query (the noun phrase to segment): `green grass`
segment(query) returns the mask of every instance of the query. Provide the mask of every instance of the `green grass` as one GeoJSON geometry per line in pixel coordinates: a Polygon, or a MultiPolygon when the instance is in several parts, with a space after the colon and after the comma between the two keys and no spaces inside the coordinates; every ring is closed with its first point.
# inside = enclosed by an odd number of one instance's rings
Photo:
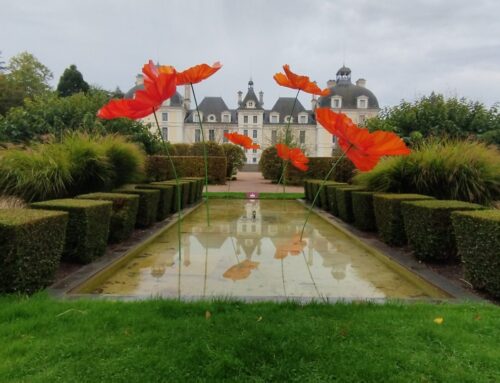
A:
{"type": "Polygon", "coordinates": [[[87,301],[58,301],[41,294],[32,298],[0,297],[0,382],[182,382],[186,381],[321,382],[500,382],[500,309],[492,305],[468,304],[375,304],[361,303],[328,305],[320,304],[299,305],[290,303],[278,304],[267,303],[249,304],[234,302],[208,302],[185,303],[156,300],[135,302],[87,301]],[[434,323],[436,317],[445,318],[441,325],[434,323]]]}
{"type": "MultiPolygon", "coordinates": [[[[290,199],[295,199],[304,198],[304,193],[276,193],[264,192],[259,194],[259,199],[273,199],[277,200],[290,199]]],[[[241,192],[208,192],[208,194],[204,192],[203,194],[206,198],[207,194],[209,198],[218,199],[246,199],[247,193],[241,192]]]]}

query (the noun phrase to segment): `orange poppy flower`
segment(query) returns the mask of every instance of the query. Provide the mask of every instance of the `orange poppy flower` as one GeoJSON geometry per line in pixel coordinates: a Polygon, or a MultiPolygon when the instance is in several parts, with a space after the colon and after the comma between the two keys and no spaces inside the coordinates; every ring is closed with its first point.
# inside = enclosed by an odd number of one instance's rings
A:
{"type": "MultiPolygon", "coordinates": [[[[178,85],[193,84],[198,83],[209,77],[219,70],[222,66],[218,61],[211,66],[207,64],[200,64],[189,68],[181,72],[177,72],[176,76],[177,84],[178,85]]],[[[170,73],[176,70],[170,66],[160,66],[160,73],[170,73]]]]}
{"type": "Polygon", "coordinates": [[[310,81],[309,77],[305,76],[297,75],[291,71],[288,64],[283,66],[285,74],[281,73],[276,73],[273,77],[278,84],[282,86],[304,91],[304,92],[321,96],[325,96],[329,94],[330,91],[327,89],[322,90],[317,86],[315,82],[310,81]]]}
{"type": "Polygon", "coordinates": [[[316,111],[316,120],[328,131],[337,137],[339,145],[349,159],[353,162],[357,169],[364,171],[368,171],[374,168],[379,161],[381,157],[391,155],[409,155],[410,151],[400,137],[391,132],[379,131],[371,133],[366,128],[360,128],[348,117],[344,114],[334,112],[328,108],[318,108],[316,111]]]}
{"type": "Polygon", "coordinates": [[[290,148],[284,144],[276,144],[275,147],[276,147],[278,156],[285,161],[289,161],[297,168],[302,171],[308,171],[308,164],[309,160],[302,151],[298,148],[290,148]]]}
{"type": "Polygon", "coordinates": [[[294,256],[299,255],[306,245],[306,241],[301,240],[298,234],[293,237],[291,241],[288,241],[284,244],[276,247],[276,250],[274,258],[277,259],[283,259],[290,255],[294,256]]]}
{"type": "Polygon", "coordinates": [[[98,111],[97,116],[104,119],[111,119],[123,117],[133,119],[137,119],[145,117],[157,110],[162,104],[166,100],[172,96],[176,90],[176,80],[175,71],[168,73],[160,73],[151,60],[143,68],[143,72],[145,76],[144,81],[144,89],[136,91],[133,99],[113,99],[98,111]]]}
{"type": "Polygon", "coordinates": [[[248,260],[239,263],[231,267],[223,273],[224,278],[232,279],[233,281],[245,279],[249,277],[253,269],[256,269],[260,262],[255,262],[248,260]]]}
{"type": "Polygon", "coordinates": [[[251,139],[247,136],[236,133],[224,133],[224,135],[228,140],[234,144],[239,145],[246,149],[259,149],[261,145],[255,144],[253,143],[252,139],[251,139]]]}

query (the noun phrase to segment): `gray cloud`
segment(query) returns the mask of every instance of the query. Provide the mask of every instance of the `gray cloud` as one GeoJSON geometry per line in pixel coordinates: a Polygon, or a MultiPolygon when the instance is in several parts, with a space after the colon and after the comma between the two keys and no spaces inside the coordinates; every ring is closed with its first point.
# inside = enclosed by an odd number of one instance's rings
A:
{"type": "MultiPolygon", "coordinates": [[[[258,90],[263,89],[268,108],[279,96],[294,96],[293,90],[278,87],[271,78],[286,62],[298,73],[307,74],[321,85],[334,76],[344,61],[352,70],[354,79],[362,77],[367,79],[367,86],[378,96],[381,106],[392,105],[403,99],[409,100],[432,91],[467,97],[490,105],[500,100],[497,90],[500,86],[500,24],[496,20],[500,11],[500,3],[493,1],[409,1],[302,0],[253,0],[249,2],[226,0],[201,1],[63,0],[2,0],[2,11],[0,15],[0,35],[4,37],[0,47],[4,60],[24,50],[32,52],[55,73],[55,83],[65,68],[75,62],[88,82],[110,89],[120,86],[124,91],[132,87],[135,75],[149,58],[174,65],[180,69],[199,63],[221,60],[224,69],[197,87],[198,96],[222,96],[230,107],[235,107],[237,90],[244,90],[251,75],[258,90]]],[[[308,107],[310,97],[304,94],[300,99],[308,107]]]]}

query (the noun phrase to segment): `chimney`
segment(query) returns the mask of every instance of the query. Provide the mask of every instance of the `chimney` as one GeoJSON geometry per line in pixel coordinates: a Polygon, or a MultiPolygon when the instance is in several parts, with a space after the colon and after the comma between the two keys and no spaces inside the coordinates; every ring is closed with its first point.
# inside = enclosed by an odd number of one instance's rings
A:
{"type": "Polygon", "coordinates": [[[241,105],[242,101],[242,96],[243,92],[242,91],[238,91],[238,105],[241,105]]]}
{"type": "Polygon", "coordinates": [[[259,93],[259,102],[262,106],[264,104],[263,97],[264,93],[265,92],[261,91],[259,93]]]}
{"type": "Polygon", "coordinates": [[[190,104],[191,90],[190,85],[187,85],[187,83],[184,87],[184,105],[187,110],[191,109],[190,108],[190,104]]]}
{"type": "Polygon", "coordinates": [[[327,81],[327,88],[330,88],[335,86],[336,85],[336,81],[335,80],[331,80],[331,79],[327,81]]]}
{"type": "Polygon", "coordinates": [[[313,112],[314,112],[317,106],[317,100],[316,95],[312,95],[311,104],[311,108],[313,112]]]}
{"type": "Polygon", "coordinates": [[[356,85],[361,87],[365,87],[366,83],[366,80],[362,78],[361,78],[356,81],[356,85]]]}
{"type": "Polygon", "coordinates": [[[137,86],[139,85],[143,85],[144,83],[144,79],[142,74],[138,74],[136,77],[135,85],[137,86]]]}

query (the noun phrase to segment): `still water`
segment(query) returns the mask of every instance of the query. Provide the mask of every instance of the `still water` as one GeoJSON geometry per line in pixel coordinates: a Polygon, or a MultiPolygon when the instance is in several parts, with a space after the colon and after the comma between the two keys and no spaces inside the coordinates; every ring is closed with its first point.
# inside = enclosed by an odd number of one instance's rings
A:
{"type": "Polygon", "coordinates": [[[411,277],[404,276],[360,246],[330,224],[314,214],[310,218],[302,242],[298,239],[307,211],[298,201],[244,200],[210,200],[210,227],[206,223],[206,209],[201,207],[183,219],[181,236],[182,254],[179,260],[177,229],[174,225],[108,279],[96,285],[88,284],[79,292],[115,296],[155,296],[193,298],[212,297],[278,298],[344,298],[348,299],[381,298],[418,298],[439,297],[440,293],[424,287],[411,277]]]}

